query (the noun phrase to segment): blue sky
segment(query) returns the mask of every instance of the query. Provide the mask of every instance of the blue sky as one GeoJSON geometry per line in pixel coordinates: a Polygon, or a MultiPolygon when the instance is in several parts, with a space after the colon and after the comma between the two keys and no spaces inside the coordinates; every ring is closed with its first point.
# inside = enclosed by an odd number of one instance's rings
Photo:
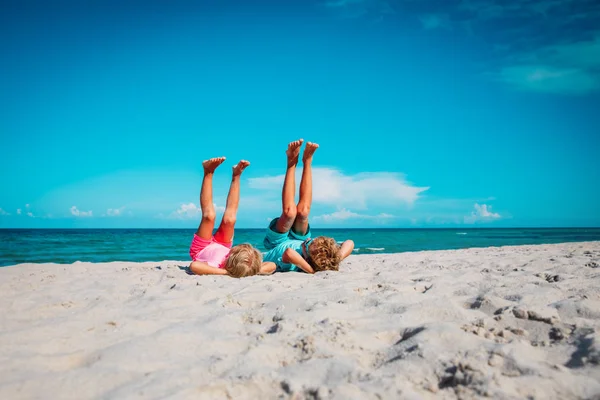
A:
{"type": "Polygon", "coordinates": [[[174,1],[169,2],[141,1],[3,1],[0,10],[0,227],[195,227],[199,220],[198,202],[202,160],[215,156],[228,157],[215,176],[215,203],[219,211],[224,207],[231,166],[241,158],[252,161],[243,178],[238,227],[262,227],[280,211],[280,194],[287,142],[299,138],[320,143],[314,162],[314,201],[311,219],[314,227],[600,226],[600,117],[600,9],[594,1],[369,0],[291,1],[174,1]]]}

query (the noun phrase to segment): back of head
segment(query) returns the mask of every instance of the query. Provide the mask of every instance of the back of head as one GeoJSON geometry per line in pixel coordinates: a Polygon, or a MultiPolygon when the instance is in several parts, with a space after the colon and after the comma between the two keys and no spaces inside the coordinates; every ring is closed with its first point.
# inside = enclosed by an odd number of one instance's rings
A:
{"type": "Polygon", "coordinates": [[[339,252],[339,248],[336,241],[330,237],[320,236],[311,241],[309,250],[310,256],[310,262],[315,271],[335,270],[334,271],[339,270],[339,266],[341,259],[339,252]]]}
{"type": "Polygon", "coordinates": [[[262,261],[262,256],[260,252],[250,244],[241,244],[236,246],[232,247],[231,251],[225,265],[225,268],[231,276],[238,278],[255,275],[259,273],[262,261]]]}

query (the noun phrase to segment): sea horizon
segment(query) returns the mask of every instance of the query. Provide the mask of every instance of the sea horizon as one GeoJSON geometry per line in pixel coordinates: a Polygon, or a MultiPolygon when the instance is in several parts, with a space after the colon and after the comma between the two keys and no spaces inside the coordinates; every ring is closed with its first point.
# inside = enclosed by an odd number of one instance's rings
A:
{"type": "MultiPolygon", "coordinates": [[[[556,229],[600,229],[600,226],[550,226],[546,227],[532,226],[519,226],[509,227],[505,226],[499,227],[440,227],[434,226],[432,227],[334,227],[319,227],[313,229],[320,230],[336,231],[359,230],[502,230],[525,229],[535,230],[556,229]]],[[[196,230],[196,227],[168,227],[160,228],[146,227],[142,228],[136,227],[91,227],[87,228],[83,227],[56,227],[34,228],[29,227],[17,228],[4,228],[0,227],[0,231],[11,231],[44,230],[48,231],[53,230],[79,230],[83,231],[100,230],[196,230]]],[[[236,231],[253,230],[265,230],[265,227],[261,227],[253,228],[245,227],[235,229],[236,231]]]]}
{"type": "MultiPolygon", "coordinates": [[[[79,261],[95,262],[128,261],[136,262],[174,260],[189,261],[188,249],[196,228],[46,228],[42,229],[20,228],[1,228],[0,233],[0,267],[24,263],[56,263],[67,264],[79,261]]],[[[600,240],[600,228],[595,227],[585,228],[499,228],[462,227],[458,228],[313,228],[312,236],[330,236],[340,243],[344,240],[351,239],[355,242],[354,254],[385,254],[432,250],[448,250],[516,245],[528,245],[594,241],[600,240]]],[[[238,228],[234,240],[234,244],[249,243],[263,251],[264,228],[238,228]]]]}

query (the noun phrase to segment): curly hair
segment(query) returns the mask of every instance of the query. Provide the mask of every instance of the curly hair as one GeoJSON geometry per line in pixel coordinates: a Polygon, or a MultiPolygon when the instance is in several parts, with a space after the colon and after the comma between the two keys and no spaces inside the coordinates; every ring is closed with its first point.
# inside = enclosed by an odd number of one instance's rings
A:
{"type": "Polygon", "coordinates": [[[309,262],[315,271],[322,271],[329,270],[338,271],[341,260],[341,257],[339,253],[339,247],[334,239],[330,237],[320,236],[313,240],[309,247],[309,252],[310,258],[309,262]]]}
{"type": "Polygon", "coordinates": [[[260,270],[262,261],[262,254],[250,244],[242,244],[232,247],[231,251],[225,265],[225,268],[232,277],[240,278],[258,274],[260,270]]]}

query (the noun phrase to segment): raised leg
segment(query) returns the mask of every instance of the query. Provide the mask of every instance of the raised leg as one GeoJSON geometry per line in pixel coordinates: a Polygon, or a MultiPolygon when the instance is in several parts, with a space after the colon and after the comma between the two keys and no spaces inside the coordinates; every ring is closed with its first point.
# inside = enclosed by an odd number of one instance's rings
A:
{"type": "Polygon", "coordinates": [[[296,141],[289,143],[286,151],[287,159],[287,166],[282,193],[282,213],[277,222],[275,228],[277,232],[282,233],[288,232],[291,228],[296,217],[295,190],[295,173],[301,146],[304,141],[301,139],[296,141]]]}
{"type": "Polygon", "coordinates": [[[245,160],[241,160],[238,164],[233,167],[232,179],[227,199],[225,211],[220,225],[215,235],[215,240],[220,242],[227,243],[233,241],[235,222],[236,224],[236,217],[238,209],[240,192],[240,181],[241,173],[251,164],[245,160]]]}
{"type": "Polygon", "coordinates": [[[202,163],[204,170],[204,174],[200,196],[200,203],[202,215],[202,218],[196,234],[201,238],[207,240],[211,240],[213,232],[216,214],[214,208],[213,201],[212,184],[214,172],[217,167],[225,161],[225,157],[219,157],[207,160],[202,163]]]}
{"type": "Polygon", "coordinates": [[[312,161],[314,153],[319,146],[317,143],[307,142],[303,155],[303,168],[300,186],[299,201],[297,205],[297,214],[292,228],[294,232],[304,236],[307,232],[309,224],[308,219],[312,201],[312,161]]]}

